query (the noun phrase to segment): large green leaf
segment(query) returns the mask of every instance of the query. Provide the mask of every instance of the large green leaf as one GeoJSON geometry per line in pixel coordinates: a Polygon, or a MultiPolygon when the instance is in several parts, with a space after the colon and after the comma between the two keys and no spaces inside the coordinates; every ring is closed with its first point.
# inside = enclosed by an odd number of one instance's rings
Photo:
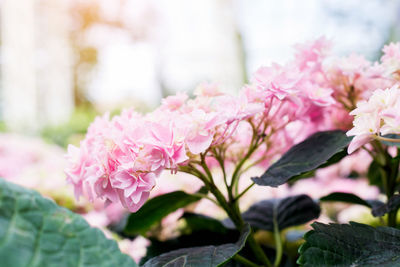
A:
{"type": "Polygon", "coordinates": [[[307,195],[299,195],[297,196],[293,196],[282,199],[278,199],[264,200],[256,203],[249,208],[242,216],[245,221],[255,228],[270,231],[274,231],[274,224],[273,220],[275,217],[279,230],[282,230],[289,227],[303,224],[311,220],[318,218],[320,214],[320,206],[307,195]]]}
{"type": "Polygon", "coordinates": [[[154,257],[178,249],[213,245],[215,246],[230,243],[234,243],[239,239],[240,232],[235,229],[231,229],[225,228],[221,222],[213,218],[198,214],[190,213],[185,213],[179,220],[185,222],[184,226],[181,229],[181,234],[175,238],[160,241],[154,238],[150,238],[151,244],[147,248],[147,252],[144,258],[142,258],[141,263],[142,264],[154,257]]]}
{"type": "Polygon", "coordinates": [[[244,246],[248,236],[251,230],[249,225],[247,224],[243,230],[237,242],[215,246],[208,246],[188,248],[181,249],[169,252],[151,259],[144,264],[143,267],[170,267],[174,266],[185,267],[213,267],[220,266],[226,262],[239,252],[244,246]]]}
{"type": "Polygon", "coordinates": [[[200,197],[191,195],[186,193],[182,191],[177,191],[162,195],[161,195],[151,199],[144,204],[138,212],[130,214],[128,218],[127,224],[124,230],[124,233],[129,235],[144,234],[154,225],[161,221],[161,219],[180,208],[184,207],[196,201],[200,200],[200,197]]]}
{"type": "Polygon", "coordinates": [[[130,267],[137,266],[130,257],[120,252],[115,241],[107,239],[99,229],[91,228],[82,217],[64,208],[58,206],[52,201],[42,197],[38,193],[7,182],[1,179],[0,181],[0,265],[12,267],[35,266],[39,267],[46,266],[68,267],[83,266],[109,266],[130,267]]]}
{"type": "Polygon", "coordinates": [[[312,224],[313,229],[305,235],[306,242],[299,248],[300,256],[298,263],[303,266],[321,267],[338,266],[383,267],[400,266],[400,230],[388,227],[379,227],[375,228],[367,225],[352,222],[349,224],[332,224],[328,225],[319,223],[312,224]]]}
{"type": "Polygon", "coordinates": [[[343,131],[335,130],[315,133],[304,141],[294,146],[275,163],[260,177],[251,178],[255,183],[259,185],[276,187],[285,183],[295,177],[311,171],[317,168],[328,166],[327,162],[331,161],[332,164],[337,162],[346,154],[342,151],[347,147],[351,140],[343,131]]]}

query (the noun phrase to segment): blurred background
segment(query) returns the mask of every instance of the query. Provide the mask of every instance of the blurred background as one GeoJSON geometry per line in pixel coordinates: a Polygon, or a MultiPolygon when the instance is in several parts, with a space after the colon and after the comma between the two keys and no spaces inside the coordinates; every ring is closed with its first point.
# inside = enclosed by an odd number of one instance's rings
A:
{"type": "Polygon", "coordinates": [[[294,44],[319,37],[323,35],[334,41],[336,53],[346,55],[353,51],[364,55],[369,59],[378,58],[382,45],[391,41],[397,41],[400,35],[400,1],[392,0],[283,0],[279,1],[267,0],[205,0],[199,1],[173,0],[1,0],[0,94],[0,119],[3,130],[40,135],[63,146],[74,132],[83,132],[94,115],[109,110],[117,112],[124,107],[134,107],[142,112],[156,107],[162,97],[180,91],[191,92],[199,82],[215,81],[226,91],[236,92],[258,67],[274,62],[283,63],[292,57],[294,44]]]}
{"type": "MultiPolygon", "coordinates": [[[[65,149],[69,143],[78,144],[94,117],[107,111],[116,114],[125,107],[132,107],[141,112],[151,111],[160,103],[161,98],[179,91],[191,92],[200,82],[217,82],[225,92],[236,93],[258,67],[274,62],[283,63],[292,58],[295,44],[323,36],[333,41],[335,54],[346,55],[356,51],[371,60],[379,59],[383,44],[400,40],[400,0],[251,0],[36,0],[0,0],[1,17],[0,30],[0,177],[37,190],[76,212],[81,213],[94,226],[105,227],[120,219],[118,208],[103,209],[101,205],[74,201],[72,187],[65,184],[65,149]]],[[[346,189],[366,198],[375,198],[379,191],[368,186],[367,180],[350,180],[352,171],[360,160],[339,167],[346,175],[324,174],[325,180],[309,179],[292,192],[320,194],[346,189]]],[[[168,180],[159,178],[158,194],[183,188],[192,188],[193,184],[184,178],[180,180],[175,177],[168,180]]],[[[333,212],[327,207],[324,212],[327,221],[347,221],[355,216],[354,209],[344,213],[333,212]]],[[[120,243],[124,251],[134,251],[133,257],[143,257],[145,243],[140,241],[138,246],[120,243]]],[[[262,192],[263,198],[285,196],[290,193],[287,187],[262,192]]],[[[200,211],[216,211],[206,205],[201,210],[201,203],[200,211]]],[[[169,220],[175,224],[178,217],[169,220]]]]}

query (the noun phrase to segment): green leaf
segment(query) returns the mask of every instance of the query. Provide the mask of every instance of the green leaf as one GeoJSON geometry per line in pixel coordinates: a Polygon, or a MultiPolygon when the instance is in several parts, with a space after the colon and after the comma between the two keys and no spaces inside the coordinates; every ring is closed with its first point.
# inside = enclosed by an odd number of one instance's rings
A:
{"type": "Polygon", "coordinates": [[[162,220],[164,217],[180,208],[184,207],[201,199],[200,197],[191,195],[186,193],[182,191],[176,191],[167,194],[161,195],[151,199],[144,204],[138,212],[130,214],[128,218],[127,224],[124,230],[124,233],[130,235],[141,234],[145,234],[149,229],[162,220]]]}
{"type": "Polygon", "coordinates": [[[333,202],[331,201],[343,202],[351,204],[356,204],[365,206],[372,209],[372,215],[376,217],[381,216],[387,212],[385,212],[386,208],[386,205],[382,202],[378,200],[365,200],[351,193],[338,192],[334,192],[324,197],[320,198],[320,201],[325,202],[333,202]],[[383,214],[381,215],[379,214],[383,212],[383,214]]]}
{"type": "Polygon", "coordinates": [[[222,223],[222,222],[211,217],[205,216],[204,215],[187,212],[186,212],[182,215],[181,219],[185,220],[186,224],[186,229],[190,231],[190,232],[203,231],[208,231],[216,233],[227,234],[228,230],[222,223]]]}
{"type": "Polygon", "coordinates": [[[375,228],[367,225],[351,222],[348,224],[330,224],[312,223],[313,230],[309,231],[305,236],[306,241],[299,249],[300,256],[297,263],[306,267],[310,266],[314,267],[345,266],[376,267],[400,266],[400,230],[388,227],[379,227],[375,228]]]}
{"type": "Polygon", "coordinates": [[[213,246],[221,245],[229,243],[234,243],[239,239],[240,232],[235,229],[230,229],[224,228],[223,232],[220,232],[217,228],[208,226],[202,223],[199,224],[192,227],[192,225],[187,225],[187,227],[183,228],[181,233],[178,237],[166,240],[161,241],[154,238],[150,238],[151,244],[147,248],[146,255],[142,258],[141,263],[142,264],[154,257],[158,256],[164,253],[179,249],[186,248],[215,245],[213,246]]]}
{"type": "MultiPolygon", "coordinates": [[[[400,147],[400,143],[398,142],[380,141],[384,144],[388,146],[395,146],[400,147]]],[[[382,136],[386,138],[396,139],[400,139],[400,135],[396,134],[389,134],[382,136]]]]}
{"type": "Polygon", "coordinates": [[[376,217],[385,215],[385,214],[396,210],[399,209],[400,205],[400,195],[398,194],[394,195],[389,199],[389,200],[387,204],[382,203],[381,205],[377,206],[372,209],[372,215],[376,217]]]}
{"type": "Polygon", "coordinates": [[[320,167],[325,167],[329,164],[332,164],[338,162],[345,155],[343,151],[351,141],[351,138],[346,136],[345,132],[338,130],[334,131],[328,131],[315,133],[304,141],[294,146],[275,163],[260,177],[253,177],[252,180],[259,185],[276,187],[285,183],[292,178],[314,170],[320,167]]]}
{"type": "Polygon", "coordinates": [[[0,178],[0,252],[1,266],[19,267],[26,266],[40,267],[45,266],[70,267],[81,266],[93,267],[102,266],[121,266],[132,267],[137,266],[130,257],[120,252],[115,241],[107,239],[99,229],[91,228],[82,217],[64,208],[58,206],[52,201],[43,197],[38,193],[7,182],[0,178]]]}
{"type": "Polygon", "coordinates": [[[364,200],[357,196],[351,193],[337,192],[335,192],[321,198],[320,197],[320,201],[327,202],[337,201],[338,202],[343,202],[347,203],[354,204],[362,205],[367,207],[372,208],[371,204],[365,200],[364,200]]]}
{"type": "Polygon", "coordinates": [[[368,179],[370,184],[372,185],[376,185],[377,186],[382,187],[382,181],[381,170],[379,170],[383,167],[375,160],[373,160],[370,165],[368,169],[367,176],[368,179]]]}
{"type": "MultiPolygon", "coordinates": [[[[256,203],[250,207],[247,211],[242,214],[243,219],[254,228],[270,231],[274,230],[273,218],[276,218],[279,230],[282,230],[289,227],[303,224],[311,220],[318,218],[320,214],[320,206],[307,195],[299,195],[297,196],[293,196],[282,199],[278,199],[264,200],[256,203]]],[[[227,226],[233,226],[230,222],[226,222],[227,226]]]]}
{"type": "Polygon", "coordinates": [[[181,249],[172,251],[161,255],[151,259],[144,264],[143,267],[170,267],[174,266],[185,267],[209,267],[220,266],[226,262],[239,252],[244,246],[248,236],[251,231],[250,227],[247,223],[237,242],[216,246],[207,246],[188,248],[181,249]]]}
{"type": "Polygon", "coordinates": [[[154,238],[150,238],[151,243],[147,248],[146,256],[142,258],[141,263],[145,262],[152,258],[164,253],[183,248],[187,248],[201,246],[216,245],[220,245],[228,243],[236,242],[239,236],[239,231],[226,228],[220,221],[210,217],[193,213],[185,212],[180,219],[185,222],[184,228],[182,228],[178,237],[161,241],[154,238]]]}

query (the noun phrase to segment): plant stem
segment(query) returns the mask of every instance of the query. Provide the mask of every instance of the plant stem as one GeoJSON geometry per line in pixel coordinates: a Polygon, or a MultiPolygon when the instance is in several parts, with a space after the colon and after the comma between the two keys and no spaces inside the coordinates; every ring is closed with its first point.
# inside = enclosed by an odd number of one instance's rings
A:
{"type": "Polygon", "coordinates": [[[258,147],[258,145],[257,144],[253,144],[253,140],[251,145],[248,151],[244,157],[239,163],[236,167],[232,176],[232,179],[231,184],[229,188],[229,192],[230,190],[231,192],[235,185],[238,181],[241,168],[243,165],[250,157],[253,153],[258,147]]]}
{"type": "Polygon", "coordinates": [[[390,142],[396,143],[400,143],[400,139],[386,138],[388,137],[379,136],[374,137],[378,140],[390,142]]]}
{"type": "Polygon", "coordinates": [[[207,199],[211,201],[218,206],[219,206],[219,203],[215,200],[208,196],[209,195],[198,193],[194,193],[190,195],[195,196],[197,196],[198,197],[207,199]]]}
{"type": "MultiPolygon", "coordinates": [[[[277,215],[276,217],[277,212],[274,212],[273,220],[274,234],[275,243],[276,249],[276,255],[275,259],[274,264],[275,267],[278,267],[281,261],[283,252],[283,246],[282,242],[281,235],[278,224],[277,219],[277,215]]],[[[276,208],[275,206],[274,209],[276,208]]]]}
{"type": "MultiPolygon", "coordinates": [[[[241,216],[239,208],[237,202],[233,203],[228,203],[222,194],[214,184],[209,184],[210,188],[209,189],[214,195],[220,204],[222,208],[226,211],[228,215],[235,225],[238,230],[241,232],[245,224],[241,216]]],[[[248,236],[247,242],[257,259],[268,267],[272,267],[271,263],[259,245],[255,240],[252,232],[248,236]]]]}
{"type": "Polygon", "coordinates": [[[232,200],[233,198],[232,192],[229,189],[225,167],[224,161],[220,153],[219,154],[215,148],[213,151],[215,157],[219,164],[222,171],[224,182],[226,189],[228,193],[229,200],[232,200]]]}
{"type": "MultiPolygon", "coordinates": [[[[223,208],[238,230],[242,231],[245,225],[245,223],[242,218],[238,203],[237,201],[231,202],[228,203],[224,196],[214,183],[210,172],[207,166],[204,161],[204,158],[202,158],[202,166],[207,174],[207,176],[193,166],[189,165],[181,168],[182,171],[192,174],[201,179],[209,191],[214,195],[216,199],[219,204],[219,206],[223,208]]],[[[268,267],[272,267],[271,263],[260,246],[255,240],[252,232],[248,235],[247,243],[253,252],[255,257],[263,264],[268,267]]]]}
{"type": "Polygon", "coordinates": [[[258,267],[260,266],[256,264],[243,257],[238,254],[237,254],[232,258],[235,260],[241,263],[246,266],[253,267],[258,267]]]}
{"type": "Polygon", "coordinates": [[[259,245],[255,240],[253,234],[252,232],[247,239],[248,244],[257,258],[264,264],[268,267],[272,267],[272,265],[271,263],[260,246],[259,245]]]}
{"type": "Polygon", "coordinates": [[[251,184],[238,195],[235,197],[234,201],[236,201],[240,199],[246,192],[252,188],[255,184],[253,181],[251,184]]]}
{"type": "MultiPolygon", "coordinates": [[[[399,171],[399,159],[393,158],[391,156],[387,151],[388,150],[384,150],[379,152],[377,156],[381,155],[384,159],[384,166],[380,167],[382,178],[383,186],[386,194],[387,200],[387,205],[393,196],[395,192],[396,186],[396,182],[399,171]]],[[[387,217],[387,225],[390,227],[396,227],[397,221],[397,215],[398,209],[390,211],[387,217]]]]}

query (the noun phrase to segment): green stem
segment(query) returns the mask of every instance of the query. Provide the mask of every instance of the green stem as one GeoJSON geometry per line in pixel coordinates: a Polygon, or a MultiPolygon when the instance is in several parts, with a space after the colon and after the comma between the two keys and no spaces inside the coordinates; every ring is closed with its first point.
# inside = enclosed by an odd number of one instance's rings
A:
{"type": "MultiPolygon", "coordinates": [[[[390,196],[391,198],[394,194],[396,189],[397,184],[397,180],[399,173],[399,165],[400,159],[396,157],[397,158],[390,158],[390,160],[388,160],[390,164],[390,196]]],[[[388,219],[388,225],[392,227],[396,227],[397,225],[397,215],[398,209],[392,210],[394,211],[389,212],[388,219]]]]}
{"type": "Polygon", "coordinates": [[[278,224],[277,219],[277,215],[276,217],[277,212],[274,212],[273,221],[274,231],[274,235],[276,250],[276,255],[275,259],[274,264],[275,267],[278,267],[281,261],[283,253],[283,246],[282,242],[281,235],[278,224]]]}
{"type": "MultiPolygon", "coordinates": [[[[193,166],[189,165],[181,168],[181,170],[196,176],[202,180],[207,188],[215,197],[220,206],[223,208],[238,230],[241,232],[245,224],[241,215],[239,207],[237,202],[227,202],[224,196],[212,181],[212,175],[210,182],[204,174],[193,166]]],[[[253,252],[255,257],[263,264],[268,267],[272,267],[271,263],[260,246],[255,240],[252,231],[247,239],[247,243],[253,252]]],[[[208,168],[209,167],[204,166],[206,173],[208,168]]]]}
{"type": "Polygon", "coordinates": [[[248,238],[247,241],[248,244],[257,258],[259,260],[268,267],[272,267],[272,265],[271,263],[260,246],[259,245],[255,240],[253,234],[254,233],[251,233],[248,238]]]}
{"type": "Polygon", "coordinates": [[[377,136],[374,136],[375,139],[383,141],[391,142],[396,143],[400,143],[400,139],[386,138],[386,137],[375,135],[377,136]]]}
{"type": "MultiPolygon", "coordinates": [[[[383,186],[386,194],[387,200],[387,204],[393,196],[395,192],[396,186],[396,182],[399,171],[399,159],[393,159],[388,152],[380,147],[380,150],[376,157],[381,157],[384,164],[380,169],[382,177],[383,186]]],[[[390,211],[387,217],[387,225],[390,227],[396,227],[397,223],[397,213],[398,209],[390,211]]]]}
{"type": "Polygon", "coordinates": [[[256,144],[252,144],[249,149],[245,156],[239,163],[236,167],[232,176],[232,179],[230,187],[230,191],[232,191],[232,190],[237,182],[237,181],[239,178],[239,174],[241,169],[244,164],[258,147],[258,145],[256,144]]]}
{"type": "MultiPolygon", "coordinates": [[[[230,218],[233,222],[238,230],[241,231],[245,224],[243,220],[237,203],[227,203],[225,199],[222,194],[215,185],[210,185],[210,190],[227,213],[230,218]]],[[[272,267],[271,263],[259,245],[255,240],[252,232],[248,236],[247,242],[257,259],[268,267],[272,267]]]]}
{"type": "Polygon", "coordinates": [[[216,149],[213,150],[214,155],[218,162],[220,166],[223,176],[225,186],[228,193],[229,200],[231,201],[233,198],[233,196],[230,190],[229,191],[229,186],[227,181],[227,177],[225,167],[224,161],[222,157],[221,158],[221,154],[216,151],[216,149]]]}
{"type": "Polygon", "coordinates": [[[234,201],[236,201],[240,199],[246,192],[252,188],[255,184],[253,181],[251,184],[238,195],[235,197],[234,201]]]}
{"type": "Polygon", "coordinates": [[[243,257],[238,254],[237,253],[234,257],[233,255],[233,259],[241,263],[246,266],[253,267],[258,267],[260,266],[243,257]]]}
{"type": "Polygon", "coordinates": [[[206,163],[205,162],[205,154],[201,154],[201,165],[206,173],[210,182],[213,183],[213,178],[211,172],[208,167],[206,163]]]}
{"type": "Polygon", "coordinates": [[[198,197],[207,199],[211,201],[218,206],[219,206],[219,203],[215,200],[208,196],[209,195],[198,193],[193,193],[191,195],[193,196],[197,196],[198,197]]]}
{"type": "Polygon", "coordinates": [[[388,226],[390,227],[394,227],[394,229],[397,225],[397,214],[398,210],[393,211],[389,212],[388,217],[388,226]]]}

